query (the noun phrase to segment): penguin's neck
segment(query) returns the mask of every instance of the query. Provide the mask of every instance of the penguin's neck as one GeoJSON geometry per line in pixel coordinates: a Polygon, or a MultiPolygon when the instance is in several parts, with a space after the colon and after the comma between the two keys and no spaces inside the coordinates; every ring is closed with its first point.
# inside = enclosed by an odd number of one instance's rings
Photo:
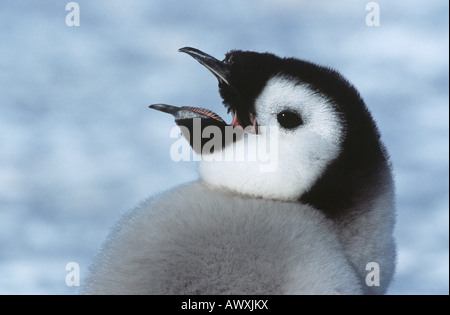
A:
{"type": "Polygon", "coordinates": [[[364,207],[360,206],[368,203],[386,194],[391,194],[394,188],[391,169],[387,155],[382,145],[377,145],[364,153],[360,152],[350,152],[341,156],[332,163],[329,166],[321,178],[315,184],[311,189],[300,197],[300,201],[311,205],[317,209],[321,210],[324,214],[331,218],[337,218],[345,216],[350,213],[356,211],[364,211],[364,207]]]}

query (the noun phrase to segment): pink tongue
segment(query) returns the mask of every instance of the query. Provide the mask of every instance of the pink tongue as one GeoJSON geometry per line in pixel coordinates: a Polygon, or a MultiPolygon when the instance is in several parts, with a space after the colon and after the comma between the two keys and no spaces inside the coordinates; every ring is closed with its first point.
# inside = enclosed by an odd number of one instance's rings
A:
{"type": "Polygon", "coordinates": [[[235,114],[233,120],[231,124],[231,126],[236,127],[236,126],[240,126],[240,123],[239,125],[237,114],[235,114]]]}
{"type": "MultiPolygon", "coordinates": [[[[189,106],[182,106],[181,108],[187,109],[215,119],[224,123],[226,123],[222,118],[215,113],[210,110],[202,108],[189,106]]],[[[237,113],[235,113],[233,119],[233,120],[230,125],[234,127],[238,127],[242,128],[238,121],[238,118],[237,113]]]]}

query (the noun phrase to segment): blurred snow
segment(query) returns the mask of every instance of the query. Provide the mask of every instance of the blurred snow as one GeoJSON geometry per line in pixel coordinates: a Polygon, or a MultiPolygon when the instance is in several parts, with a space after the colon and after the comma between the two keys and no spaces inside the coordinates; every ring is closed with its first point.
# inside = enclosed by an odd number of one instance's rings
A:
{"type": "Polygon", "coordinates": [[[396,278],[390,294],[449,294],[449,286],[449,4],[445,1],[377,1],[381,9],[381,27],[368,27],[365,23],[367,1],[308,1],[280,0],[248,1],[142,0],[78,1],[81,11],[81,27],[65,26],[65,1],[56,0],[40,1],[0,1],[0,294],[78,294],[78,288],[65,286],[66,264],[73,261],[79,264],[83,276],[108,232],[121,213],[151,195],[173,186],[196,178],[196,163],[170,161],[172,119],[147,109],[148,104],[162,102],[178,105],[206,106],[225,116],[214,78],[189,58],[177,52],[178,48],[186,46],[196,47],[220,58],[230,49],[269,51],[282,56],[294,56],[337,68],[358,87],[377,121],[394,163],[397,186],[399,264],[396,278]]]}

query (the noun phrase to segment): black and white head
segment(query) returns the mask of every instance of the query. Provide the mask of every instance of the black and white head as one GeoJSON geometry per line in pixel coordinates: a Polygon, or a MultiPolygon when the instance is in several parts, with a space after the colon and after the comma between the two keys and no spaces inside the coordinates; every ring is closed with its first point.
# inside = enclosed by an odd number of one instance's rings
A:
{"type": "MultiPolygon", "coordinates": [[[[193,118],[200,118],[202,130],[213,125],[222,131],[231,128],[247,131],[244,136],[233,136],[234,144],[224,142],[223,150],[202,152],[205,158],[199,165],[200,179],[215,187],[254,197],[281,200],[298,200],[311,204],[331,216],[337,215],[345,209],[350,209],[363,198],[367,198],[383,189],[385,178],[389,172],[388,159],[379,137],[379,133],[373,120],[357,90],[335,70],[293,58],[280,58],[272,54],[235,50],[228,52],[223,62],[195,48],[183,48],[179,50],[190,55],[214,74],[219,81],[219,91],[225,105],[232,114],[232,122],[228,124],[213,112],[195,107],[176,107],[158,104],[150,107],[174,114],[178,125],[192,129],[193,118]],[[274,161],[235,158],[231,161],[223,158],[241,142],[245,142],[245,147],[255,147],[263,138],[270,140],[268,151],[275,150],[274,161]],[[267,137],[270,132],[274,134],[273,138],[267,137]]],[[[192,136],[189,141],[193,144],[192,136]]]]}

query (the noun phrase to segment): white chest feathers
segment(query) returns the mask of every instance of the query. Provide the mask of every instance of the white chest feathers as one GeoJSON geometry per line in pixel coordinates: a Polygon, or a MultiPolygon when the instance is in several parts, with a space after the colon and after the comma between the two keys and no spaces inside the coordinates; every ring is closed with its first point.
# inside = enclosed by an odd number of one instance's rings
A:
{"type": "Polygon", "coordinates": [[[212,186],[255,197],[282,200],[295,200],[311,187],[321,175],[329,163],[339,155],[341,143],[343,136],[343,124],[332,103],[325,97],[312,90],[306,85],[297,84],[288,78],[281,76],[270,79],[255,102],[256,118],[259,124],[259,135],[248,133],[234,144],[226,147],[221,151],[204,158],[199,167],[200,178],[212,186]],[[297,113],[302,120],[302,124],[296,128],[288,129],[279,124],[279,115],[284,112],[297,113]]]}

